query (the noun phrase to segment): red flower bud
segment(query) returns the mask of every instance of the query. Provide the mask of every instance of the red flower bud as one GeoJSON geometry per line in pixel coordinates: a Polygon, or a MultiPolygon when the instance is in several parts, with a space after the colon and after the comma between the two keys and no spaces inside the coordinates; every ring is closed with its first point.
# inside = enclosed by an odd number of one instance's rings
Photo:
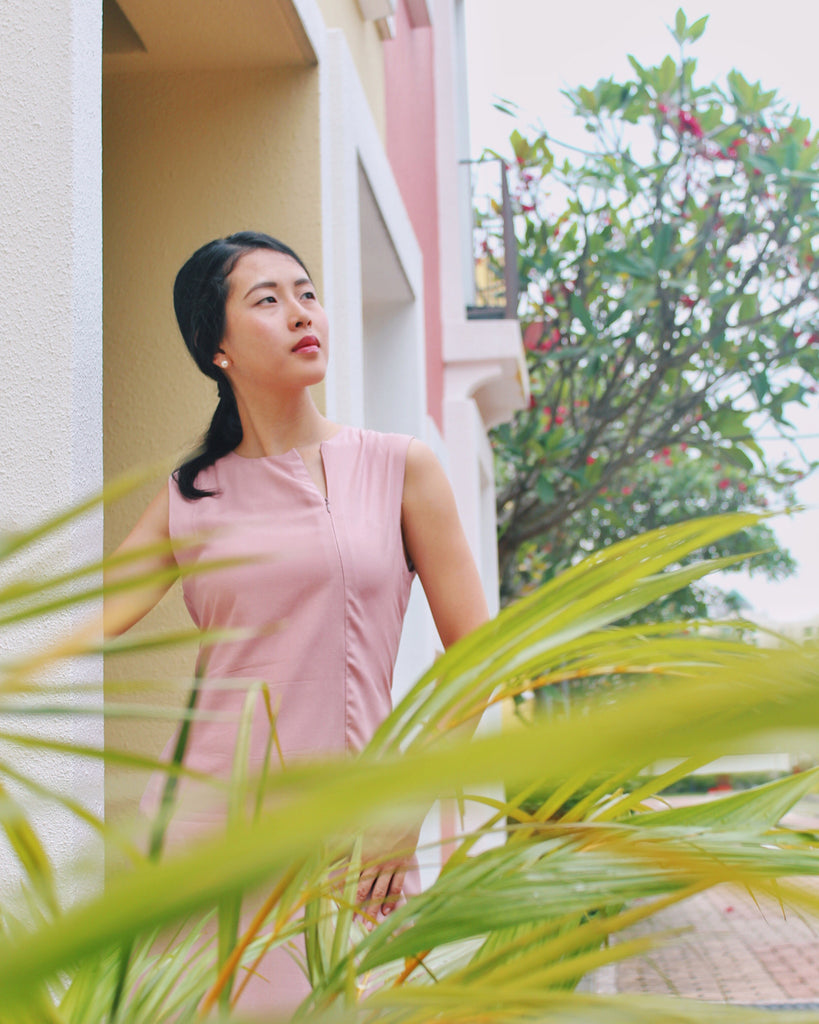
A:
{"type": "Polygon", "coordinates": [[[666,457],[670,455],[671,453],[670,448],[668,447],[663,447],[662,450],[661,454],[666,457]]]}
{"type": "Polygon", "coordinates": [[[723,490],[727,489],[730,485],[730,481],[726,478],[722,478],[717,485],[719,489],[723,490]]]}
{"type": "Polygon", "coordinates": [[[681,111],[678,118],[680,132],[687,132],[693,135],[697,138],[703,138],[703,130],[696,116],[689,112],[685,111],[681,111]]]}
{"type": "Polygon", "coordinates": [[[621,490],[621,494],[624,496],[630,496],[633,492],[633,488],[629,485],[624,485],[621,490]]]}
{"type": "Polygon", "coordinates": [[[745,482],[739,482],[738,487],[739,491],[743,493],[747,492],[748,489],[747,484],[743,483],[745,482]]]}
{"type": "Polygon", "coordinates": [[[544,326],[543,321],[534,321],[525,328],[523,335],[523,339],[524,347],[530,351],[536,351],[543,336],[544,326]]]}
{"type": "Polygon", "coordinates": [[[590,455],[589,454],[586,458],[586,464],[588,465],[592,465],[594,464],[596,460],[594,456],[590,455]]]}

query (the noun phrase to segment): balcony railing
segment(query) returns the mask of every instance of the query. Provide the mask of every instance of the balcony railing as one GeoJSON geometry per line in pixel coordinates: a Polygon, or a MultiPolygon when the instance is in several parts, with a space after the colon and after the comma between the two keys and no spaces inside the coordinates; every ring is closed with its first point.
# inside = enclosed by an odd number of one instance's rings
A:
{"type": "Polygon", "coordinates": [[[461,162],[463,186],[461,192],[463,208],[465,268],[464,275],[468,319],[516,319],[519,289],[517,249],[506,167],[500,158],[461,162]]]}

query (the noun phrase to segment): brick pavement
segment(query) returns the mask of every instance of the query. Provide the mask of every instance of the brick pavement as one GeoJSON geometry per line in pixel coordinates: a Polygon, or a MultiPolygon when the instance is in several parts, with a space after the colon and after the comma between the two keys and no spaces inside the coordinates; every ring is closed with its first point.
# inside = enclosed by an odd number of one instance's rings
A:
{"type": "MultiPolygon", "coordinates": [[[[819,1008],[819,921],[770,901],[754,903],[749,895],[731,887],[719,886],[661,912],[628,933],[641,935],[686,930],[644,956],[625,961],[613,967],[615,991],[676,995],[718,1002],[763,1004],[816,1003],[819,1008]]],[[[819,880],[813,879],[808,884],[819,894],[819,880]]]]}
{"type": "MultiPolygon", "coordinates": [[[[748,893],[728,886],[719,886],[660,912],[626,933],[624,937],[666,932],[665,942],[647,954],[604,969],[593,976],[590,987],[599,992],[637,992],[672,995],[733,1004],[799,1005],[819,1009],[819,919],[771,901],[755,902],[748,893]]],[[[814,805],[786,817],[788,825],[816,830],[818,822],[814,805]]],[[[819,895],[819,877],[800,881],[819,895]]]]}

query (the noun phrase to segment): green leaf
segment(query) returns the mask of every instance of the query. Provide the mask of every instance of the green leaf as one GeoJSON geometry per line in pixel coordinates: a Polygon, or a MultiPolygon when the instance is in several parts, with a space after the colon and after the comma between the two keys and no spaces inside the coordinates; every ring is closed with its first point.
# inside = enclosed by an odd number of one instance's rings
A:
{"type": "Polygon", "coordinates": [[[570,308],[573,315],[579,319],[585,329],[593,338],[597,337],[597,329],[589,314],[588,310],[585,304],[582,300],[576,293],[572,293],[570,300],[570,308]]]}
{"type": "Polygon", "coordinates": [[[686,35],[687,23],[686,16],[682,8],[678,8],[675,17],[675,26],[673,34],[675,39],[678,43],[683,43],[686,39],[686,35]]]}
{"type": "Polygon", "coordinates": [[[677,79],[677,67],[673,59],[668,55],[663,61],[659,68],[659,91],[663,93],[667,93],[671,91],[677,79]]]}
{"type": "Polygon", "coordinates": [[[814,768],[754,788],[709,801],[656,812],[648,812],[640,815],[640,824],[665,827],[672,826],[720,828],[762,833],[776,826],[785,814],[803,797],[819,787],[819,768],[814,768]]]}
{"type": "Polygon", "coordinates": [[[690,27],[688,33],[688,39],[693,42],[698,40],[703,35],[709,19],[709,15],[705,15],[693,23],[690,27]]]}
{"type": "Polygon", "coordinates": [[[543,503],[548,503],[554,500],[556,491],[545,475],[540,475],[537,479],[535,487],[537,495],[543,503]]]}
{"type": "Polygon", "coordinates": [[[659,227],[655,236],[652,247],[653,257],[654,263],[657,269],[663,269],[667,264],[667,260],[675,235],[674,227],[665,221],[659,227]]]}

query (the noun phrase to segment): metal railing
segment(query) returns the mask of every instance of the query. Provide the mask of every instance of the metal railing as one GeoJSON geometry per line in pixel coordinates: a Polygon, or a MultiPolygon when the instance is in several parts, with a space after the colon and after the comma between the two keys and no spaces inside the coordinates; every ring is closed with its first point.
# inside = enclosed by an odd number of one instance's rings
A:
{"type": "Polygon", "coordinates": [[[461,191],[464,229],[464,279],[468,319],[517,319],[519,284],[517,249],[506,166],[500,158],[460,161],[463,184],[461,191]]]}

